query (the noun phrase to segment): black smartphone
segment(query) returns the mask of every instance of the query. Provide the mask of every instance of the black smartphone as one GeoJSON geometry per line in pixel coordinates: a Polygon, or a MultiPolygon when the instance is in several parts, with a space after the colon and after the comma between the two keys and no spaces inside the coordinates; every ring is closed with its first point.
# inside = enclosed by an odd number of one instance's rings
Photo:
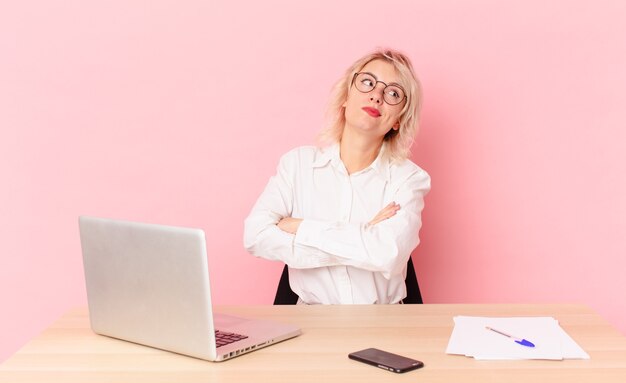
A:
{"type": "Polygon", "coordinates": [[[349,354],[349,358],[355,360],[381,368],[392,372],[401,373],[420,368],[424,366],[423,362],[374,348],[370,348],[355,352],[349,354]]]}

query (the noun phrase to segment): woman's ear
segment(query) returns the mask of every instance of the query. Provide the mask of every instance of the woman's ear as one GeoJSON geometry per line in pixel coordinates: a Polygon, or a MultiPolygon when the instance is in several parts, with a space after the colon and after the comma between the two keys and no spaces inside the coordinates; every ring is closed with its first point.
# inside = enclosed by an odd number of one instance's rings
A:
{"type": "Polygon", "coordinates": [[[398,120],[392,127],[393,130],[399,130],[400,124],[398,120]]]}

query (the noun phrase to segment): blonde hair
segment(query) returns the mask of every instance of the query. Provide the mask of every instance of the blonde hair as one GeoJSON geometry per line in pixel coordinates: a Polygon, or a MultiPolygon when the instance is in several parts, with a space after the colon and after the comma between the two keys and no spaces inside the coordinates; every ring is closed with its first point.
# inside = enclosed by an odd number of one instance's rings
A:
{"type": "Polygon", "coordinates": [[[327,121],[326,126],[320,133],[318,138],[321,145],[326,145],[339,142],[341,138],[346,121],[344,104],[347,99],[354,75],[360,71],[366,64],[374,60],[382,60],[393,65],[400,77],[400,85],[405,89],[407,100],[401,111],[398,130],[390,130],[384,137],[387,149],[386,153],[393,160],[405,160],[409,155],[410,148],[414,141],[417,132],[422,101],[421,85],[415,74],[410,61],[408,57],[402,53],[391,49],[379,49],[355,61],[346,71],[344,77],[339,80],[332,89],[329,104],[327,110],[327,121]]]}

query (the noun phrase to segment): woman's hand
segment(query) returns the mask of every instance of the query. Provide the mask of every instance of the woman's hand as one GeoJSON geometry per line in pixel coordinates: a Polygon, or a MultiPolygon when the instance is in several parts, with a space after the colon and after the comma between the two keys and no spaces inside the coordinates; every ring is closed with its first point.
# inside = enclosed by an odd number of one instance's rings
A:
{"type": "Polygon", "coordinates": [[[282,219],[277,223],[278,228],[288,233],[295,234],[296,234],[300,224],[302,221],[302,219],[299,219],[290,217],[286,217],[282,219]]]}
{"type": "Polygon", "coordinates": [[[384,208],[369,222],[368,221],[368,225],[374,225],[391,217],[395,215],[400,208],[400,205],[399,205],[394,202],[392,202],[389,204],[384,208]]]}

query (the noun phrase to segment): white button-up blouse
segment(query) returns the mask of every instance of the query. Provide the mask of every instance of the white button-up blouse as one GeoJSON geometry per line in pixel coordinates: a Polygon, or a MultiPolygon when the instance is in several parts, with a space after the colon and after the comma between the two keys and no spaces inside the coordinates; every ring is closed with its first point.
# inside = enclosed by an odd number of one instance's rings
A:
{"type": "Polygon", "coordinates": [[[258,257],[284,262],[289,268],[289,279],[292,290],[307,304],[378,304],[399,303],[406,295],[405,277],[407,263],[411,253],[418,246],[424,197],[430,189],[430,177],[426,172],[408,159],[401,162],[391,161],[384,155],[385,145],[373,164],[358,172],[349,175],[339,155],[339,146],[335,145],[324,149],[308,146],[294,149],[281,158],[276,175],[272,177],[245,221],[244,245],[249,252],[258,257]],[[400,210],[392,217],[374,225],[367,224],[381,210],[393,201],[400,205],[400,210]],[[303,218],[296,235],[282,231],[276,225],[283,217],[303,218]]]}

